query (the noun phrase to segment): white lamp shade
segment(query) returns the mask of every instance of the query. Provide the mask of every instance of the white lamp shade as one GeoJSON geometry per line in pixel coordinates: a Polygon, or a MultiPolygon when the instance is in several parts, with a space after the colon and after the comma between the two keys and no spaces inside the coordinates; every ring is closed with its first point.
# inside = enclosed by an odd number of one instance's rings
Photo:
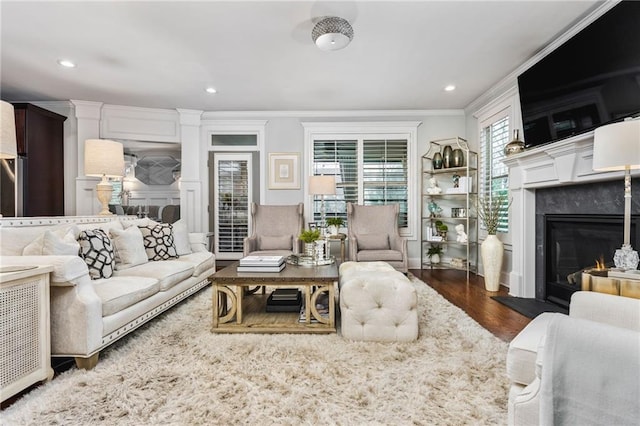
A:
{"type": "Polygon", "coordinates": [[[593,164],[593,169],[600,171],[615,171],[640,168],[640,119],[635,119],[607,125],[597,128],[594,133],[593,164]]]}
{"type": "Polygon", "coordinates": [[[335,195],[336,191],[335,186],[335,176],[309,176],[309,193],[312,195],[335,195]]]}
{"type": "Polygon", "coordinates": [[[85,175],[90,176],[122,177],[124,173],[124,155],[122,143],[109,140],[93,139],[85,140],[84,166],[85,170],[85,175]]]}
{"type": "Polygon", "coordinates": [[[0,158],[6,159],[17,158],[16,132],[14,109],[13,105],[4,101],[0,101],[0,158]]]}

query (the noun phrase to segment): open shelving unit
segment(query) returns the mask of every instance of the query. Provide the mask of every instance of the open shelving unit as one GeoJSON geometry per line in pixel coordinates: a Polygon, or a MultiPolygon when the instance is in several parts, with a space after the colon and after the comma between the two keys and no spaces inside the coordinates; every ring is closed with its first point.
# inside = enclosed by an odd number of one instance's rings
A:
{"type": "Polygon", "coordinates": [[[421,217],[421,269],[457,269],[466,271],[468,281],[470,273],[477,273],[478,261],[478,219],[473,208],[477,199],[478,177],[478,154],[469,149],[467,141],[459,137],[430,141],[428,151],[422,156],[421,217]],[[449,162],[450,167],[445,167],[445,160],[439,169],[434,159],[437,153],[444,157],[444,151],[447,146],[451,147],[451,151],[458,150],[456,163],[449,162]],[[427,253],[429,248],[437,245],[444,249],[439,263],[432,262],[427,253]],[[467,239],[466,243],[457,241],[458,234],[454,227],[463,224],[467,239]],[[436,222],[446,225],[448,229],[444,234],[437,229],[436,222]],[[431,183],[433,178],[437,183],[438,191],[431,183]],[[463,159],[460,163],[460,152],[462,152],[463,159]]]}

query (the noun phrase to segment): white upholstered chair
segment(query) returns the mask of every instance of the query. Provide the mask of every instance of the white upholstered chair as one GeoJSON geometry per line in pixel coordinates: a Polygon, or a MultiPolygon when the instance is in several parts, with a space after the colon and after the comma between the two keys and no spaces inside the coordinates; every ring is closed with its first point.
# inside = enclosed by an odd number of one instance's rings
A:
{"type": "Polygon", "coordinates": [[[381,205],[369,205],[365,206],[348,203],[347,208],[348,241],[349,247],[349,260],[359,262],[382,261],[388,263],[400,272],[407,273],[408,269],[407,250],[407,240],[399,235],[398,226],[399,204],[381,205]]]}
{"type": "Polygon", "coordinates": [[[510,343],[507,356],[507,375],[511,383],[508,402],[508,425],[564,424],[587,425],[614,424],[618,425],[637,424],[640,414],[640,299],[636,299],[594,292],[578,291],[572,295],[569,315],[553,313],[543,313],[530,322],[510,343]]]}
{"type": "Polygon", "coordinates": [[[278,255],[287,256],[300,253],[300,241],[298,237],[303,230],[304,224],[303,204],[289,205],[260,205],[252,202],[251,208],[252,234],[244,239],[243,255],[278,255]]]}

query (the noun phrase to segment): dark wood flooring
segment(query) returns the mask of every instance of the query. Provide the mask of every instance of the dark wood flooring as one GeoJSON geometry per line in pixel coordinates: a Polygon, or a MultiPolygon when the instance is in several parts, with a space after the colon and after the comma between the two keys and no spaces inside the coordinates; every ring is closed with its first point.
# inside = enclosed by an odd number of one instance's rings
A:
{"type": "Polygon", "coordinates": [[[412,274],[426,283],[449,301],[463,310],[473,319],[500,339],[509,342],[532,320],[490,298],[497,295],[504,296],[508,295],[507,287],[501,287],[499,292],[490,292],[485,290],[483,277],[471,274],[467,284],[465,271],[441,269],[443,270],[409,270],[412,274]]]}

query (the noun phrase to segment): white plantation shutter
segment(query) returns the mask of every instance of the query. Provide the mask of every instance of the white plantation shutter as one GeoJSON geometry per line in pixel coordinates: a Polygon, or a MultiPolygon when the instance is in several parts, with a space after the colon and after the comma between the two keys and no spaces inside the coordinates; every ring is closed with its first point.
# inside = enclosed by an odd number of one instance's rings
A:
{"type": "Polygon", "coordinates": [[[250,178],[251,154],[217,154],[215,156],[215,208],[217,215],[215,230],[215,253],[222,259],[233,259],[242,257],[244,239],[249,233],[249,203],[251,198],[250,189],[251,176],[250,178]]]}
{"type": "MultiPolygon", "coordinates": [[[[338,140],[313,140],[313,175],[334,175],[336,180],[336,196],[325,196],[326,217],[342,217],[346,222],[346,203],[350,202],[358,204],[369,205],[400,203],[399,228],[407,228],[409,220],[408,213],[408,139],[367,139],[359,138],[355,140],[346,138],[338,140]]],[[[313,205],[313,220],[320,220],[321,197],[316,195],[313,205]]]]}
{"type": "MultiPolygon", "coordinates": [[[[321,175],[334,176],[336,183],[336,196],[325,196],[325,205],[326,217],[341,217],[346,224],[346,202],[358,203],[358,173],[357,140],[315,140],[313,147],[313,175],[321,175]]],[[[318,222],[321,218],[321,197],[316,195],[313,201],[313,220],[318,222]]]]}
{"type": "MultiPolygon", "coordinates": [[[[480,134],[480,148],[481,156],[480,175],[481,189],[479,195],[482,200],[490,200],[497,196],[501,195],[508,196],[508,169],[503,162],[505,157],[504,152],[504,148],[510,139],[510,131],[509,118],[506,114],[485,127],[482,128],[480,134]]],[[[498,232],[508,232],[508,217],[506,208],[499,222],[498,228],[498,232]]]]}
{"type": "Polygon", "coordinates": [[[363,140],[363,205],[380,205],[398,203],[400,207],[399,224],[400,228],[407,226],[407,178],[407,140],[363,140]]]}

